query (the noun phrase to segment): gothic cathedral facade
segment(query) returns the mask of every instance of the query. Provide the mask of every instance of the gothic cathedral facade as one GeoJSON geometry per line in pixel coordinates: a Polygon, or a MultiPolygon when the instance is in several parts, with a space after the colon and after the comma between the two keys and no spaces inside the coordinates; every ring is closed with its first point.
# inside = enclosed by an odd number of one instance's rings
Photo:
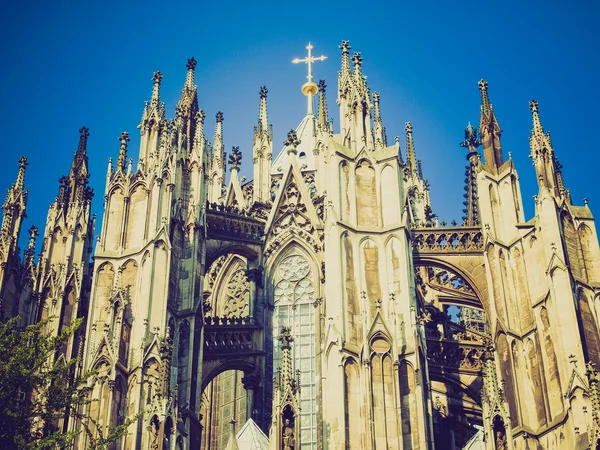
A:
{"type": "MultiPolygon", "coordinates": [[[[78,370],[96,370],[88,390],[93,400],[83,413],[93,419],[92,433],[98,434],[130,417],[139,417],[113,448],[178,450],[252,448],[279,450],[354,449],[451,450],[600,449],[600,253],[594,219],[588,206],[573,206],[548,132],[543,131],[537,101],[529,103],[533,118],[530,149],[539,187],[533,219],[525,219],[516,166],[501,148],[501,129],[482,79],[479,131],[470,126],[465,130],[466,174],[464,223],[440,224],[431,208],[428,183],[416,155],[411,123],[406,124],[405,160],[398,139],[388,144],[377,92],[372,95],[362,71],[362,57],[343,41],[338,82],[339,127],[335,130],[329,116],[325,82],[304,84],[309,109],[277,154],[273,153],[273,133],[267,117],[267,88],[260,88],[258,123],[254,129],[251,182],[239,176],[242,154],[237,146],[225,158],[223,113],[217,113],[214,140],[209,142],[194,80],[196,62],[192,57],[174,119],[168,119],[160,97],[161,73],[154,73],[152,95],[142,111],[140,153],[132,163],[128,133],[121,134],[118,158],[108,163],[101,230],[93,253],[95,220],[91,215],[92,190],[88,187],[87,128],[81,128],[79,148],[50,208],[37,263],[34,259],[37,228],[31,227],[29,243],[21,258],[17,243],[26,206],[25,158],[6,198],[0,240],[0,305],[3,318],[19,315],[28,323],[54,316],[47,331],[55,334],[82,316],[86,325],[60,351],[67,358],[78,357],[78,370]]],[[[74,447],[88,449],[88,437],[82,432],[74,447]]],[[[64,429],[77,429],[82,424],[68,420],[64,429]]]]}

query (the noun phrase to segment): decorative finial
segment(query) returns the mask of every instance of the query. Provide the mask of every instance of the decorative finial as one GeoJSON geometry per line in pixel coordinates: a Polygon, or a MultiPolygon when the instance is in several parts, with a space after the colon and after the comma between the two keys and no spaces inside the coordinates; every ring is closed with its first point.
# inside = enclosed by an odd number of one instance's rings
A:
{"type": "Polygon", "coordinates": [[[260,91],[260,97],[261,99],[265,99],[267,96],[268,90],[266,86],[261,86],[260,91]]]}
{"type": "Polygon", "coordinates": [[[282,345],[282,350],[290,350],[291,348],[291,343],[294,340],[291,334],[291,328],[289,327],[282,327],[281,330],[280,335],[278,338],[282,345]]]}
{"type": "Polygon", "coordinates": [[[318,87],[319,93],[323,94],[324,93],[327,86],[326,85],[324,80],[320,80],[318,84],[318,87]]]}
{"type": "Polygon", "coordinates": [[[34,225],[32,225],[29,229],[29,237],[28,248],[34,248],[35,246],[35,242],[36,238],[38,235],[38,227],[34,225]]]}
{"type": "Polygon", "coordinates": [[[490,109],[490,105],[488,95],[488,83],[486,80],[482,79],[478,82],[478,86],[481,93],[482,99],[482,105],[481,107],[483,111],[487,111],[490,109]]]}
{"type": "Polygon", "coordinates": [[[533,100],[529,102],[529,107],[532,112],[536,113],[538,112],[538,108],[539,104],[537,101],[538,100],[533,100]]]}
{"type": "Polygon", "coordinates": [[[160,85],[163,77],[163,75],[160,71],[156,71],[155,73],[154,71],[153,77],[152,79],[155,85],[160,85]]]}
{"type": "Polygon", "coordinates": [[[287,135],[287,139],[284,143],[284,145],[288,147],[288,151],[287,149],[288,154],[296,154],[297,152],[296,146],[297,147],[300,143],[300,139],[299,141],[297,135],[294,130],[290,130],[287,135]]]}
{"type": "Polygon", "coordinates": [[[80,138],[78,150],[79,153],[85,153],[86,149],[87,141],[88,136],[89,138],[89,129],[84,126],[79,130],[80,134],[80,138]]]}
{"type": "Polygon", "coordinates": [[[28,165],[27,157],[23,156],[19,159],[19,167],[23,169],[28,165]]]}
{"type": "Polygon", "coordinates": [[[204,120],[206,116],[206,114],[201,108],[196,114],[196,119],[198,123],[204,124],[204,120]]]}
{"type": "Polygon", "coordinates": [[[188,69],[194,71],[197,64],[197,62],[194,57],[190,57],[192,58],[188,58],[188,62],[187,62],[186,66],[188,69]]]}
{"type": "Polygon", "coordinates": [[[219,111],[219,112],[216,113],[216,122],[218,123],[222,123],[223,121],[223,113],[219,111]]]}
{"type": "Polygon", "coordinates": [[[349,41],[347,40],[342,40],[342,42],[340,46],[339,47],[342,51],[343,54],[348,54],[350,49],[353,48],[349,45],[349,41]]]}
{"type": "Polygon", "coordinates": [[[119,138],[120,144],[120,149],[118,158],[117,163],[117,168],[121,168],[121,170],[125,171],[126,164],[127,150],[128,143],[130,140],[128,132],[123,132],[119,138]]]}
{"type": "Polygon", "coordinates": [[[354,64],[355,71],[356,71],[360,72],[362,64],[363,59],[360,52],[354,52],[352,59],[352,60],[354,64]]]}
{"type": "Polygon", "coordinates": [[[231,154],[229,156],[230,171],[235,171],[233,170],[239,171],[239,167],[241,163],[242,158],[242,154],[239,150],[239,146],[234,146],[233,145],[231,154]]]}
{"type": "Polygon", "coordinates": [[[477,147],[481,146],[481,142],[478,138],[478,134],[476,129],[469,122],[467,127],[464,132],[465,134],[465,139],[460,145],[460,146],[469,150],[469,155],[467,156],[467,160],[473,153],[477,153],[477,147]]]}
{"type": "Polygon", "coordinates": [[[339,47],[342,51],[342,61],[341,74],[349,74],[350,72],[350,64],[349,51],[352,47],[349,45],[349,41],[344,39],[339,47]]]}

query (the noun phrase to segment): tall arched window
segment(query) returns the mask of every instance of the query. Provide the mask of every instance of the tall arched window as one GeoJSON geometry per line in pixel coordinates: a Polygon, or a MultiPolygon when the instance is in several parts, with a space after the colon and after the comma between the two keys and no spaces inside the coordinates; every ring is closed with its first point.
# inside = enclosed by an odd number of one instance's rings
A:
{"type": "Polygon", "coordinates": [[[274,370],[278,371],[280,359],[280,344],[277,339],[282,326],[291,327],[293,339],[292,345],[293,365],[294,372],[300,370],[300,379],[301,391],[300,395],[301,409],[299,413],[300,425],[300,441],[303,449],[317,449],[316,365],[316,359],[315,314],[314,310],[315,292],[311,267],[306,257],[296,250],[282,259],[277,268],[274,278],[275,290],[274,294],[275,308],[273,321],[274,363],[274,370]]]}
{"type": "Polygon", "coordinates": [[[376,176],[375,171],[368,161],[363,160],[355,170],[356,182],[357,221],[358,225],[375,226],[379,226],[378,213],[378,206],[376,186],[376,176]]]}

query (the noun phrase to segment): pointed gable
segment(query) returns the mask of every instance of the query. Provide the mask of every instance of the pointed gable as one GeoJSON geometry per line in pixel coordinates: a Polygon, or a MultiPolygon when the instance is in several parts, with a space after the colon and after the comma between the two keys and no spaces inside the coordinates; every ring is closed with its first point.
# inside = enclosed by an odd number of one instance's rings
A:
{"type": "Polygon", "coordinates": [[[244,424],[244,425],[237,434],[237,443],[240,449],[249,450],[265,450],[269,449],[269,440],[265,434],[251,418],[244,424]]]}
{"type": "Polygon", "coordinates": [[[295,160],[292,160],[284,174],[272,209],[266,224],[265,231],[266,235],[272,234],[277,235],[288,228],[297,228],[312,234],[316,225],[320,222],[304,180],[295,160]]]}

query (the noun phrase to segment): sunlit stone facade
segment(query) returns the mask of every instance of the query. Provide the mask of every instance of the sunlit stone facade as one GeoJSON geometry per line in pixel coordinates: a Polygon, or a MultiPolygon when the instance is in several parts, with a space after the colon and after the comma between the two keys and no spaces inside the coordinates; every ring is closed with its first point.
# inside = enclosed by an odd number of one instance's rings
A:
{"type": "MultiPolygon", "coordinates": [[[[272,130],[267,118],[267,88],[260,88],[259,116],[253,139],[253,181],[245,182],[239,175],[242,154],[235,146],[225,161],[223,113],[217,113],[213,144],[208,141],[194,83],[195,59],[188,60],[186,81],[173,120],[167,119],[160,95],[161,73],[155,72],[152,96],[142,111],[140,154],[130,155],[128,134],[123,132],[118,157],[108,165],[102,222],[93,265],[89,265],[93,225],[86,153],[87,130],[82,128],[79,148],[48,215],[40,259],[33,263],[36,229],[21,262],[16,245],[26,204],[25,159],[5,202],[0,245],[0,292],[3,318],[19,314],[28,322],[57,315],[47,332],[56,333],[77,317],[86,317],[86,328],[63,349],[66,356],[79,356],[78,370],[98,370],[88,390],[95,400],[85,412],[97,422],[91,429],[96,435],[142,412],[114,449],[166,449],[269,448],[275,450],[350,449],[558,449],[597,448],[600,436],[599,337],[600,253],[594,220],[589,207],[573,205],[548,133],[543,130],[536,101],[530,103],[533,119],[530,148],[539,188],[533,218],[525,220],[516,166],[501,148],[501,129],[489,99],[487,82],[482,81],[479,131],[468,125],[462,146],[466,149],[465,206],[463,224],[438,224],[413,137],[426,132],[405,124],[406,144],[402,151],[399,138],[388,144],[379,95],[367,87],[360,54],[350,54],[349,42],[342,42],[338,88],[339,126],[334,130],[328,111],[325,82],[302,86],[310,106],[277,154],[273,153],[272,130]]],[[[75,444],[77,449],[88,449],[88,438],[82,434],[75,444]]],[[[79,428],[83,424],[72,421],[65,428],[79,428]]]]}

